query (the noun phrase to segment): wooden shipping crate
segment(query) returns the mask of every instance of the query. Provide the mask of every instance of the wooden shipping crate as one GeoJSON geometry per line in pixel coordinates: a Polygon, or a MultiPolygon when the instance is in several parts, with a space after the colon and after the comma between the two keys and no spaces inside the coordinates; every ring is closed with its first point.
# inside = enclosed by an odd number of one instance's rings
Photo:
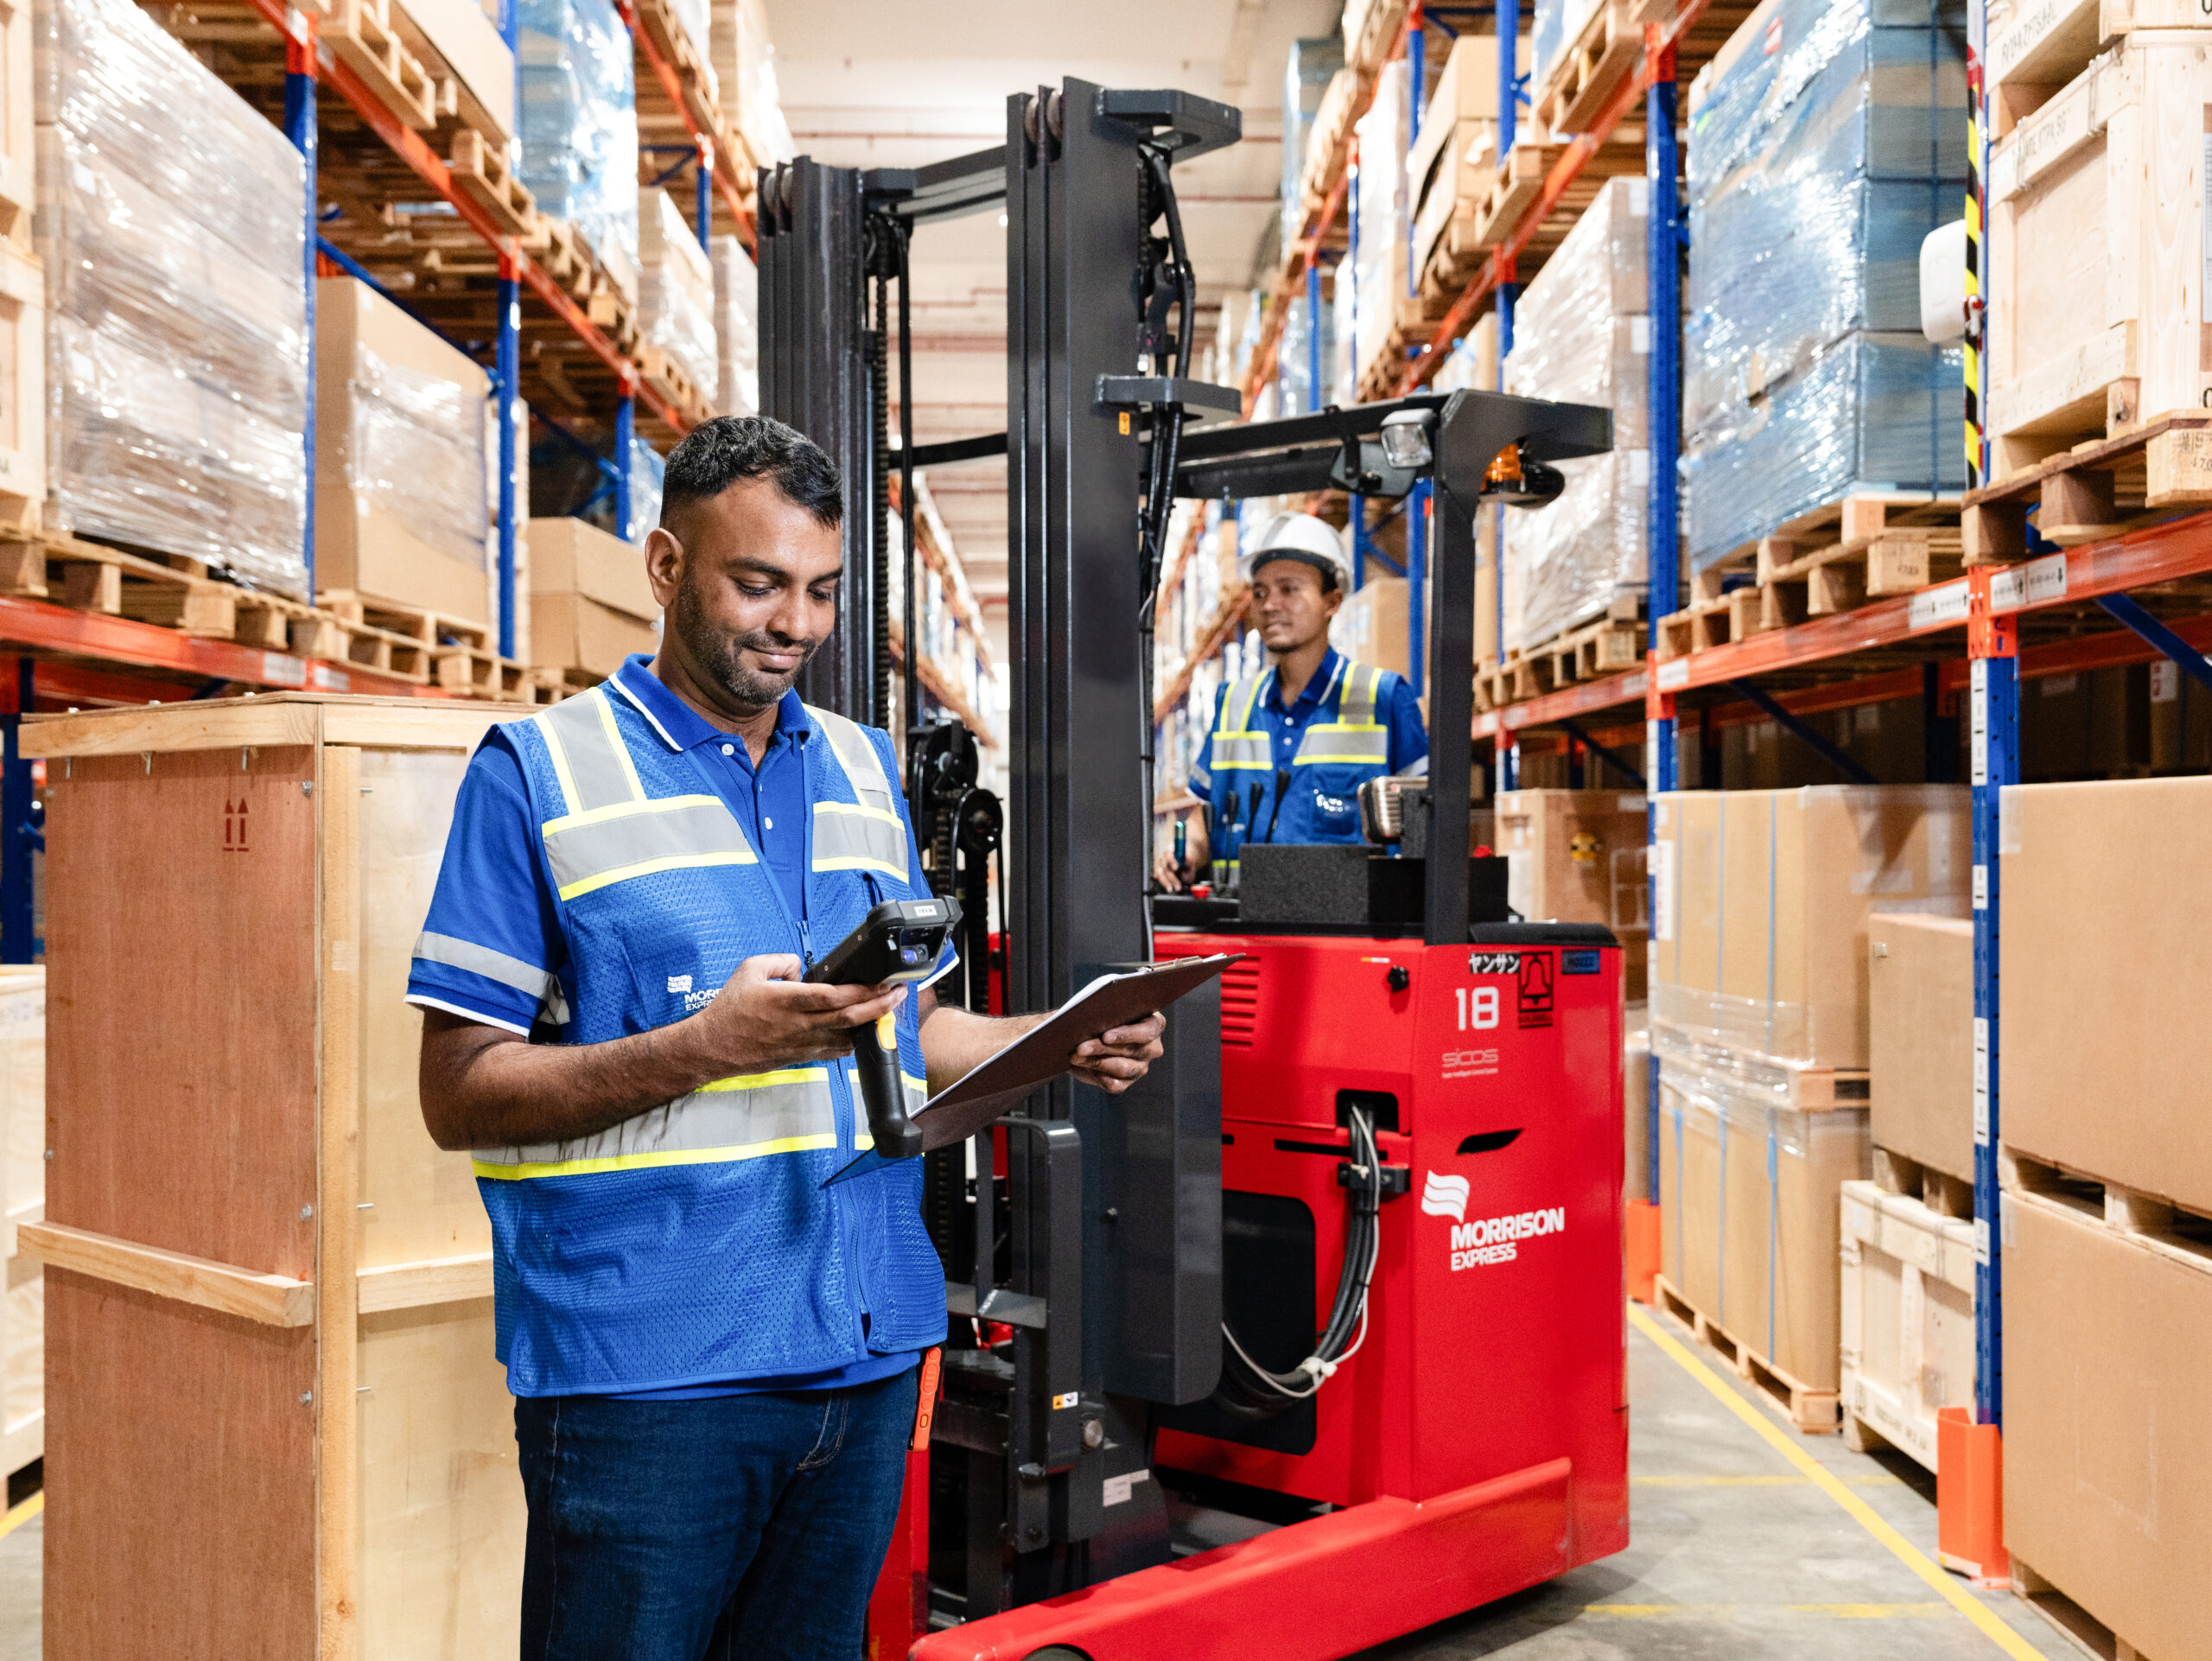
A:
{"type": "Polygon", "coordinates": [[[47,1264],[46,1655],[53,1661],[165,1657],[474,1658],[516,1649],[524,1513],[507,1393],[493,1352],[489,1229],[466,1155],[437,1150],[423,1127],[415,1086],[420,1021],[403,990],[469,753],[505,706],[282,695],[27,721],[24,750],[48,758],[48,885],[51,1048],[47,1221],[19,1231],[47,1264]]]}
{"type": "Polygon", "coordinates": [[[43,1212],[45,1123],[44,1057],[45,969],[40,965],[0,965],[0,1479],[10,1475],[41,1457],[43,1448],[43,1288],[39,1261],[18,1249],[18,1229],[40,1221],[43,1212]]]}
{"type": "Polygon", "coordinates": [[[33,8],[29,0],[17,0],[13,3],[0,3],[0,238],[26,253],[32,247],[32,214],[35,201],[33,8]]]}
{"type": "Polygon", "coordinates": [[[1916,1199],[1883,1192],[1874,1182],[1853,1180],[1841,1184],[1840,1379],[1845,1435],[1856,1446],[1891,1444],[1931,1471],[1936,1469],[1936,1415],[1942,1407],[1973,1405],[1974,1379],[1974,1229],[1970,1219],[1942,1217],[1916,1199]]]}
{"type": "MultiPolygon", "coordinates": [[[[0,243],[0,525],[35,531],[42,523],[48,484],[45,285],[43,266],[39,258],[10,242],[0,243]]],[[[13,34],[4,36],[7,51],[15,49],[13,34]]],[[[30,217],[25,213],[20,221],[27,226],[30,217]]]]}
{"type": "Polygon", "coordinates": [[[1988,406],[1995,477],[2000,478],[2065,450],[2171,412],[2196,410],[2212,388],[2212,332],[2203,328],[2207,110],[2212,107],[2212,29],[2132,33],[2025,117],[1991,156],[1992,292],[1988,406]]]}

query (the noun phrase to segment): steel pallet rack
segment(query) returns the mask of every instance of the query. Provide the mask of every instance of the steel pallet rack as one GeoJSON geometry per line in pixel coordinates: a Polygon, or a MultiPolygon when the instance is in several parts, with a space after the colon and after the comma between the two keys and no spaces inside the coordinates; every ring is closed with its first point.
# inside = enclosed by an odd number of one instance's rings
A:
{"type": "MultiPolygon", "coordinates": [[[[2001,894],[1997,852],[2000,792],[2020,780],[2019,688],[2024,680],[2164,659],[2212,687],[2212,613],[2176,585],[2212,574],[2212,512],[2201,512],[2061,550],[2030,542],[2030,559],[1971,567],[1960,577],[1784,628],[1662,660],[1660,601],[1681,592],[1677,488],[1681,386],[1680,264],[1687,240],[1679,193],[1677,61],[1683,47],[1716,0],[1684,0],[1668,21],[1646,24],[1643,49],[1631,73],[1548,171],[1541,192],[1499,242],[1398,381],[1402,395],[1427,384],[1489,301],[1499,310],[1501,366],[1509,350],[1516,262],[1639,98],[1644,101],[1646,171],[1653,193],[1649,226],[1652,487],[1649,525],[1650,617],[1644,666],[1478,714],[1471,737],[1491,747],[1499,788],[1514,785],[1522,734],[1541,735],[1609,764],[1652,794],[1676,789],[1683,699],[1694,698],[1700,731],[1772,720],[1861,783],[1866,776],[1802,719],[1817,712],[1919,697],[1938,733],[1938,710],[1963,692],[1967,703],[1973,838],[1977,1378],[1974,1410],[1955,1480],[1980,1506],[1967,1522],[1977,1539],[1995,1545],[2003,1531],[1991,1497],[2003,1416],[2001,1243],[1992,1225],[1999,1203],[2001,894]],[[1640,740],[1645,760],[1640,772],[1622,758],[1640,740]]],[[[2003,490],[1989,480],[1987,439],[1974,425],[1991,283],[1981,212],[1991,134],[1984,6],[1970,7],[1968,63],[1973,182],[1967,202],[1971,329],[1967,360],[1968,508],[2003,490]]],[[[1344,193],[1341,179],[1322,210],[1306,222],[1294,262],[1308,306],[1318,305],[1317,261],[1344,193]]],[[[1498,0],[1501,124],[1510,130],[1518,0],[1498,0]]],[[[1289,277],[1285,277],[1245,385],[1248,413],[1274,368],[1289,277]]],[[[1645,1203],[1656,1224],[1658,1063],[1651,1063],[1645,1203]]],[[[1930,777],[1948,776],[1931,745],[1930,777]]],[[[1219,629],[1193,656],[1223,645],[1219,629]]],[[[1411,20],[1390,54],[1405,50],[1411,20]]]]}
{"type": "MultiPolygon", "coordinates": [[[[614,486],[618,517],[627,519],[631,435],[639,399],[658,424],[679,436],[687,425],[683,414],[641,379],[638,366],[502,221],[361,75],[319,38],[319,15],[276,0],[245,0],[245,9],[274,31],[238,55],[283,60],[281,76],[249,73],[238,86],[250,97],[273,80],[282,86],[282,111],[270,110],[305,160],[307,362],[305,559],[310,601],[314,594],[315,387],[314,315],[316,276],[327,267],[375,278],[323,234],[318,185],[326,124],[317,95],[327,84],[365,134],[360,145],[382,147],[475,234],[497,261],[492,313],[499,474],[497,563],[499,657],[514,657],[516,445],[525,410],[521,342],[525,297],[611,376],[614,395],[614,486]]],[[[16,748],[19,721],[39,700],[124,702],[206,697],[229,686],[396,695],[445,696],[443,690],[365,667],[200,637],[152,624],[16,597],[0,596],[0,646],[13,649],[12,672],[0,675],[0,963],[35,959],[32,854],[42,841],[34,821],[34,770],[16,748]]],[[[754,221],[739,157],[711,108],[702,109],[669,60],[664,6],[643,17],[638,0],[615,0],[638,59],[690,142],[701,241],[717,222],[752,248],[754,221]]],[[[499,29],[511,53],[518,44],[515,0],[502,0],[499,29]]]]}

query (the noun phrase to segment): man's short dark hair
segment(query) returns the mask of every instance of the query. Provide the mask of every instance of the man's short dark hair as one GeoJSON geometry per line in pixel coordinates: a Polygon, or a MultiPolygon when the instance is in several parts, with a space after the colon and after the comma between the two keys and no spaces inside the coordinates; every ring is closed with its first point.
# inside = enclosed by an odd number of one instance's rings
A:
{"type": "Polygon", "coordinates": [[[809,512],[819,525],[834,527],[841,525],[843,513],[842,480],[836,463],[805,436],[777,420],[758,416],[721,416],[700,423],[666,457],[660,523],[665,525],[694,504],[715,497],[736,482],[767,477],[789,502],[809,512]]]}

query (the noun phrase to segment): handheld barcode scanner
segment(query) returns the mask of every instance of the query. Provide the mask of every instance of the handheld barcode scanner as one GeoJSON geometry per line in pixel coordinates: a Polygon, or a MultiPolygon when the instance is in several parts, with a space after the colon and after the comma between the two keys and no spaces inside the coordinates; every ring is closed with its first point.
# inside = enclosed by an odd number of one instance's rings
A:
{"type": "MultiPolygon", "coordinates": [[[[915,983],[927,977],[962,915],[957,901],[935,896],[925,900],[886,901],[874,907],[855,930],[804,977],[817,983],[873,986],[893,983],[915,983]]],[[[923,1152],[923,1132],[906,1114],[895,1034],[895,1013],[853,1032],[854,1053],[871,1136],[876,1151],[886,1159],[908,1159],[923,1152]]]]}

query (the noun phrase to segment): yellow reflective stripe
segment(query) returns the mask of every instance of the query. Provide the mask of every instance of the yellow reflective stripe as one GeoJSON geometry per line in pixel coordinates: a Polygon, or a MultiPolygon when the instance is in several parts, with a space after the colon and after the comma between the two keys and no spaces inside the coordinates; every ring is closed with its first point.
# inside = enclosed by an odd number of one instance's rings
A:
{"type": "Polygon", "coordinates": [[[897,813],[861,805],[823,800],[813,804],[817,811],[861,816],[881,821],[899,830],[903,840],[904,824],[897,813]]]}
{"type": "Polygon", "coordinates": [[[643,801],[646,794],[626,743],[618,729],[610,699],[598,688],[598,711],[609,743],[619,760],[630,788],[633,800],[643,801]]]}
{"type": "Polygon", "coordinates": [[[541,715],[534,718],[548,749],[563,799],[564,805],[571,815],[575,812],[579,797],[564,750],[547,716],[541,715]]]}
{"type": "Polygon", "coordinates": [[[476,1176],[490,1180],[511,1181],[709,1163],[738,1161],[785,1154],[836,1149],[837,1139],[834,1132],[790,1137],[741,1146],[591,1157],[563,1161],[502,1164],[479,1160],[473,1161],[476,1176]]]}
{"type": "Polygon", "coordinates": [[[871,870],[903,881],[908,880],[912,874],[908,869],[865,856],[854,856],[817,859],[811,868],[817,872],[841,870],[871,870]]]}
{"type": "Polygon", "coordinates": [[[734,1076],[702,1085],[696,1093],[742,1091],[781,1085],[825,1082],[830,1075],[826,1066],[781,1069],[759,1074],[734,1076]]]}
{"type": "Polygon", "coordinates": [[[639,814],[669,811],[689,806],[723,806],[720,798],[709,795],[689,794],[678,796],[613,804],[607,806],[569,814],[544,823],[541,833],[547,834],[639,814]]]}
{"type": "Polygon", "coordinates": [[[756,863],[756,859],[751,851],[666,856],[598,874],[561,888],[558,894],[564,901],[620,881],[675,869],[756,863]]]}

